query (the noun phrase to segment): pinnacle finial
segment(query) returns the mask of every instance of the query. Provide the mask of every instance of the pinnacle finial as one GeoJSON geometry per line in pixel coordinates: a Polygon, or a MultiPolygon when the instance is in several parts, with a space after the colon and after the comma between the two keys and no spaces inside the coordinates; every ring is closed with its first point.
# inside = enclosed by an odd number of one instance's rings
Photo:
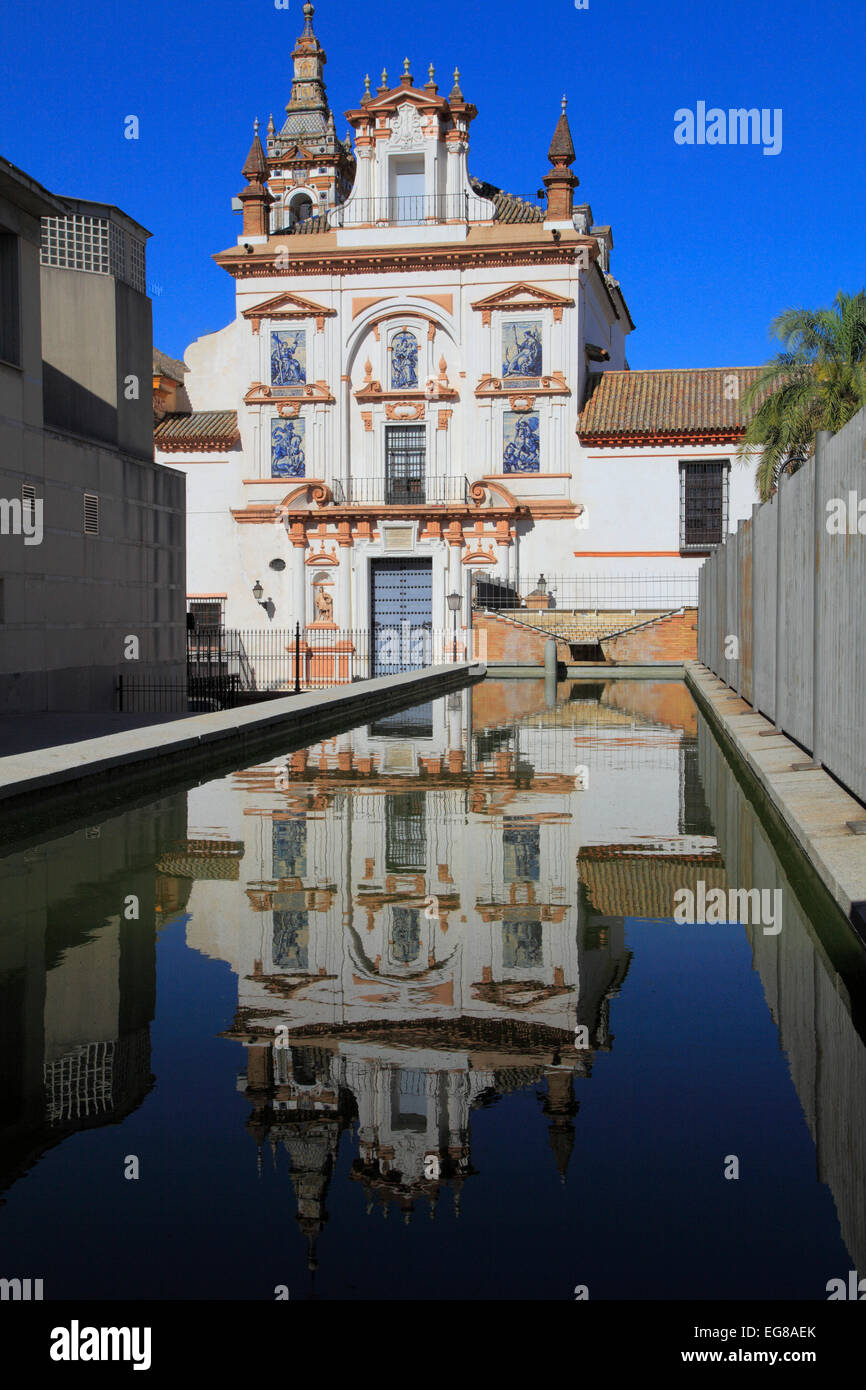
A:
{"type": "Polygon", "coordinates": [[[564,92],[561,101],[561,105],[562,113],[565,114],[567,105],[568,104],[566,96],[564,92]]]}
{"type": "Polygon", "coordinates": [[[273,136],[275,132],[275,126],[273,117],[273,113],[271,113],[269,119],[267,130],[268,136],[273,136]]]}
{"type": "Polygon", "coordinates": [[[306,37],[313,37],[312,21],[314,14],[314,6],[307,0],[303,7],[303,13],[305,22],[303,36],[306,37]]]}
{"type": "Polygon", "coordinates": [[[456,87],[459,83],[460,72],[459,67],[455,67],[453,78],[456,87]]]}
{"type": "Polygon", "coordinates": [[[404,74],[408,76],[410,73],[410,60],[407,55],[407,57],[405,57],[403,62],[404,74]]]}
{"type": "Polygon", "coordinates": [[[365,84],[365,95],[371,96],[371,92],[370,79],[369,73],[367,73],[364,80],[365,84]]]}
{"type": "Polygon", "coordinates": [[[257,138],[259,132],[260,124],[258,117],[254,118],[254,134],[257,138]]]}
{"type": "Polygon", "coordinates": [[[454,84],[450,97],[451,100],[455,100],[462,101],[462,95],[459,84],[460,72],[459,68],[456,66],[453,74],[454,84]]]}
{"type": "Polygon", "coordinates": [[[383,67],[381,78],[381,85],[387,88],[388,78],[387,69],[383,67]]]}

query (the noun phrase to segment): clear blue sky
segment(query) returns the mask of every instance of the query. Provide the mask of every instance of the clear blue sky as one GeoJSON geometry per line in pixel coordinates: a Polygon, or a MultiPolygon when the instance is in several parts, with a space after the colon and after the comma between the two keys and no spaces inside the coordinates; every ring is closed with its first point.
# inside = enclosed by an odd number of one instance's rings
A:
{"type": "MultiPolygon", "coordinates": [[[[384,64],[395,83],[407,54],[419,87],[431,61],[446,95],[456,63],[464,96],[478,107],[470,153],[470,171],[516,193],[534,193],[547,169],[546,150],[566,91],[582,199],[614,233],[613,272],[621,283],[637,329],[628,342],[632,368],[751,364],[768,358],[768,321],[785,306],[828,304],[839,288],[854,292],[864,285],[866,96],[864,0],[725,0],[710,5],[689,0],[590,0],[586,11],[568,1],[464,0],[459,6],[318,0],[314,27],[328,54],[328,94],[343,136],[343,111],[358,104],[367,70],[376,86],[384,64]],[[784,141],[778,156],[765,156],[759,146],[678,146],[673,140],[675,110],[700,102],[719,107],[782,108],[784,141]],[[450,28],[449,11],[460,16],[460,29],[450,28]]],[[[54,191],[117,204],[152,231],[147,264],[157,346],[177,357],[194,338],[223,326],[232,316],[233,282],[209,257],[235,241],[241,227],[229,204],[244,184],[240,172],[250,143],[253,117],[281,119],[290,88],[291,50],[302,27],[301,0],[277,10],[272,0],[178,0],[168,8],[133,0],[69,4],[30,0],[5,10],[4,81],[0,90],[0,152],[54,191]],[[123,120],[130,113],[140,117],[140,140],[123,139],[123,120]]]]}

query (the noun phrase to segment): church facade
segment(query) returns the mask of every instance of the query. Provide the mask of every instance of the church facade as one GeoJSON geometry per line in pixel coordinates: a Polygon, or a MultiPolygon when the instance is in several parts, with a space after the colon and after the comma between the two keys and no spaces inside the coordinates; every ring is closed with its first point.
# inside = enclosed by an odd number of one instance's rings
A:
{"type": "Polygon", "coordinates": [[[449,95],[440,93],[432,67],[422,83],[409,72],[366,88],[340,140],[323,81],[326,55],[313,29],[313,6],[307,3],[303,31],[293,51],[294,78],[284,124],[256,133],[243,170],[243,230],[237,243],[214,257],[236,284],[236,315],[228,326],[193,343],[185,354],[184,385],[191,409],[164,414],[155,431],[157,459],[187,473],[189,604],[202,620],[234,627],[377,628],[390,621],[449,631],[448,595],[458,595],[466,624],[474,575],[517,590],[538,575],[693,577],[707,549],[751,509],[752,479],[732,466],[731,448],[741,432],[738,401],[751,370],[631,373],[625,343],[633,325],[621,287],[609,271],[613,237],[575,197],[574,150],[564,99],[549,148],[543,198],[520,198],[472,176],[467,155],[476,108],[463,97],[457,71],[449,95]]]}

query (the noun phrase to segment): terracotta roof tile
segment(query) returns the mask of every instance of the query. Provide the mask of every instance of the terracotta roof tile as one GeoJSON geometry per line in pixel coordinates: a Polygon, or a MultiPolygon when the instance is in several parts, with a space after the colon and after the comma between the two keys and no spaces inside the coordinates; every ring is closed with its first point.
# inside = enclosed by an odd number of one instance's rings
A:
{"type": "Polygon", "coordinates": [[[504,223],[532,223],[543,222],[546,214],[543,209],[515,195],[509,194],[484,181],[470,177],[470,184],[479,197],[493,200],[495,211],[493,220],[504,223]]]}
{"type": "Polygon", "coordinates": [[[613,371],[590,375],[587,396],[578,423],[578,435],[584,444],[606,444],[675,443],[681,440],[700,440],[706,442],[734,442],[744,433],[741,399],[760,371],[756,366],[727,368],[625,371],[613,371]]]}
{"type": "Polygon", "coordinates": [[[583,847],[578,855],[578,871],[594,909],[603,915],[664,919],[672,918],[676,904],[674,895],[678,889],[687,888],[696,893],[698,881],[702,880],[707,888],[728,888],[726,872],[719,854],[670,856],[629,853],[628,847],[617,847],[614,857],[593,853],[594,847],[583,847]]]}
{"type": "Polygon", "coordinates": [[[223,410],[210,412],[170,413],[155,427],[154,436],[155,448],[167,452],[197,452],[226,451],[233,447],[239,437],[236,410],[223,410]]]}

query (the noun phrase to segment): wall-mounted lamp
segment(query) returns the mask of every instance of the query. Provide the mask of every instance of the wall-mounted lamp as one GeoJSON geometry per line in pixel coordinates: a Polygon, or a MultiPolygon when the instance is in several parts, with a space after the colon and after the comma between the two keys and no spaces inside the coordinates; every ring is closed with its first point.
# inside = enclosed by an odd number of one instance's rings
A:
{"type": "Polygon", "coordinates": [[[261,603],[264,592],[263,588],[258,578],[252,589],[253,596],[257,603],[261,603]]]}

